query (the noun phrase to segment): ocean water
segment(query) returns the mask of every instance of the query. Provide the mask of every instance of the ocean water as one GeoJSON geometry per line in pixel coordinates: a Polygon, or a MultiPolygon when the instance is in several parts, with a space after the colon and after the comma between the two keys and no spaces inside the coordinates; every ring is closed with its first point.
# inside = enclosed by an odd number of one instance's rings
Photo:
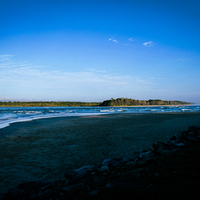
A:
{"type": "Polygon", "coordinates": [[[189,106],[170,106],[140,107],[0,107],[0,129],[8,126],[13,123],[17,122],[30,121],[36,119],[46,118],[57,117],[73,116],[96,115],[106,114],[117,113],[151,113],[180,112],[200,112],[200,106],[196,105],[191,105],[189,106]]]}

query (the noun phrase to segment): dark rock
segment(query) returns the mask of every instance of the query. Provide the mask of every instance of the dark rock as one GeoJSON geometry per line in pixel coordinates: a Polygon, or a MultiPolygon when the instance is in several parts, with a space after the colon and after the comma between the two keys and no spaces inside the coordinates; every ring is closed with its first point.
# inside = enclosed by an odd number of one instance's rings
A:
{"type": "Polygon", "coordinates": [[[176,140],[178,138],[174,135],[169,139],[172,140],[176,140]]]}
{"type": "Polygon", "coordinates": [[[0,200],[3,200],[5,198],[6,194],[7,193],[0,193],[0,200]]]}
{"type": "Polygon", "coordinates": [[[108,188],[112,186],[112,184],[110,183],[109,183],[104,186],[108,188]]]}
{"type": "Polygon", "coordinates": [[[107,166],[103,166],[98,170],[101,171],[109,171],[109,167],[107,166]]]}
{"type": "Polygon", "coordinates": [[[200,128],[200,127],[193,126],[189,126],[189,127],[188,131],[191,132],[197,132],[200,128]]]}
{"type": "Polygon", "coordinates": [[[105,159],[102,164],[103,165],[107,166],[111,165],[112,160],[110,159],[105,159]]]}
{"type": "Polygon", "coordinates": [[[8,191],[8,196],[7,196],[9,200],[12,199],[14,200],[17,199],[15,200],[20,199],[25,199],[25,191],[21,189],[14,188],[10,188],[8,191]]]}
{"type": "Polygon", "coordinates": [[[64,175],[66,179],[74,180],[81,179],[87,176],[88,173],[87,170],[81,169],[76,169],[78,170],[71,171],[67,171],[64,175]]]}
{"type": "Polygon", "coordinates": [[[75,177],[77,177],[75,176],[79,173],[76,171],[67,171],[67,173],[66,171],[64,175],[66,179],[73,179],[75,177]]]}
{"type": "Polygon", "coordinates": [[[94,166],[88,165],[86,166],[84,166],[74,171],[86,170],[89,171],[92,171],[96,169],[94,166]]]}
{"type": "Polygon", "coordinates": [[[183,143],[177,143],[176,146],[181,147],[185,146],[185,144],[183,143]]]}
{"type": "Polygon", "coordinates": [[[97,195],[98,191],[99,190],[94,190],[89,193],[91,195],[97,195]]]}
{"type": "Polygon", "coordinates": [[[16,188],[19,189],[23,190],[27,193],[31,193],[31,191],[35,193],[37,195],[40,189],[41,188],[42,188],[50,184],[52,182],[46,181],[28,181],[30,182],[26,182],[18,185],[16,188]]]}
{"type": "Polygon", "coordinates": [[[79,182],[76,186],[76,188],[83,188],[84,187],[84,183],[82,181],[80,184],[79,182]]]}
{"type": "Polygon", "coordinates": [[[123,157],[123,159],[121,161],[123,164],[129,162],[130,161],[129,158],[125,157],[123,157]]]}
{"type": "Polygon", "coordinates": [[[131,172],[136,173],[143,171],[145,169],[143,168],[140,168],[136,169],[131,172]]]}
{"type": "Polygon", "coordinates": [[[72,189],[76,188],[76,187],[75,183],[74,185],[67,186],[62,188],[63,193],[64,192],[68,192],[72,189]]]}

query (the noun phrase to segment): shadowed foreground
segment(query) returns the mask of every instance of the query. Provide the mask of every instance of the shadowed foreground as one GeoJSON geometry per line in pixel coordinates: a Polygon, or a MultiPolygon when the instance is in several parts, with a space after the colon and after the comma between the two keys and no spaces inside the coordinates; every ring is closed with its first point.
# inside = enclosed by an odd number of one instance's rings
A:
{"type": "MultiPolygon", "coordinates": [[[[42,180],[45,173],[49,174],[57,172],[62,173],[62,178],[56,178],[64,181],[49,183],[51,188],[56,186],[56,190],[66,196],[59,188],[64,188],[58,185],[66,184],[66,173],[64,179],[64,174],[67,170],[74,169],[90,164],[93,165],[101,163],[106,158],[123,158],[123,155],[128,154],[134,157],[136,151],[149,148],[152,143],[156,141],[161,141],[166,142],[172,134],[180,133],[180,130],[186,130],[189,125],[198,125],[200,122],[199,113],[182,113],[178,114],[148,114],[144,115],[122,114],[91,117],[40,120],[22,124],[21,126],[12,126],[3,131],[5,133],[12,129],[12,133],[1,140],[1,148],[5,141],[5,150],[2,148],[7,155],[1,155],[4,165],[0,167],[2,172],[4,168],[5,175],[1,173],[4,181],[4,184],[9,183],[6,188],[15,187],[20,183],[27,181],[42,180]],[[74,163],[71,167],[65,165],[57,169],[52,168],[52,161],[56,166],[64,165],[59,159],[62,155],[62,151],[56,152],[56,146],[48,146],[55,143],[50,143],[48,139],[55,135],[55,130],[62,131],[53,138],[56,139],[62,135],[63,146],[58,147],[62,150],[66,146],[69,139],[78,140],[82,148],[75,149],[76,156],[71,152],[71,158],[74,163]],[[44,168],[41,178],[36,177],[40,172],[37,167],[33,165],[34,149],[39,151],[37,155],[40,156],[46,152],[53,155],[57,152],[57,157],[50,159],[47,155],[46,160],[39,160],[41,167],[46,165],[46,172],[44,168]],[[20,170],[26,171],[33,176],[35,171],[36,175],[35,180],[30,177],[23,182],[21,178],[20,170]],[[12,153],[5,151],[7,146],[11,145],[12,140],[16,141],[12,144],[15,151],[12,152],[14,161],[8,157],[12,153]],[[16,184],[11,185],[5,176],[9,174],[13,177],[16,184]],[[15,167],[18,167],[18,177],[15,176],[15,167]],[[31,148],[33,142],[37,143],[37,148],[31,148]],[[5,161],[6,159],[10,161],[11,166],[7,166],[5,161]],[[18,153],[27,154],[25,158],[18,153]],[[6,167],[10,167],[10,170],[6,171],[6,167]],[[41,147],[47,143],[44,149],[41,147]],[[26,147],[27,140],[30,141],[26,147]],[[84,161],[79,158],[83,156],[84,161]],[[31,138],[22,138],[26,136],[31,138]],[[46,142],[43,141],[45,136],[46,142]],[[65,137],[61,134],[65,133],[65,137]],[[32,156],[28,157],[29,153],[32,156]],[[19,159],[22,159],[22,164],[19,159]],[[73,132],[66,132],[70,130],[73,132]]],[[[177,159],[178,151],[169,158],[154,160],[147,164],[141,162],[134,167],[126,165],[120,166],[113,170],[110,168],[108,172],[106,170],[93,173],[100,185],[92,188],[95,184],[89,179],[85,181],[91,183],[92,187],[87,188],[87,193],[80,194],[76,192],[71,188],[67,193],[69,198],[94,198],[101,198],[106,197],[107,199],[114,195],[127,195],[131,193],[142,195],[148,195],[152,192],[157,194],[168,191],[172,184],[172,179],[175,186],[182,190],[177,184],[187,183],[190,179],[190,186],[187,185],[189,193],[191,190],[191,184],[195,191],[195,187],[199,187],[198,178],[199,175],[196,170],[198,165],[199,144],[198,141],[196,143],[188,144],[183,155],[179,155],[180,160],[177,159]],[[163,168],[166,172],[166,177],[162,175],[163,168]],[[189,171],[185,168],[187,162],[189,171]],[[97,189],[98,195],[93,194],[97,189]],[[171,167],[167,167],[170,162],[171,167]],[[163,182],[163,186],[158,183],[163,182]],[[132,172],[136,169],[136,173],[132,172]],[[145,190],[145,194],[142,191],[145,190]]],[[[184,148],[179,147],[183,153],[184,148]]],[[[79,186],[84,187],[85,183],[79,186]]],[[[65,159],[69,158],[65,155],[65,159]]],[[[62,199],[62,195],[58,197],[62,199]]]]}

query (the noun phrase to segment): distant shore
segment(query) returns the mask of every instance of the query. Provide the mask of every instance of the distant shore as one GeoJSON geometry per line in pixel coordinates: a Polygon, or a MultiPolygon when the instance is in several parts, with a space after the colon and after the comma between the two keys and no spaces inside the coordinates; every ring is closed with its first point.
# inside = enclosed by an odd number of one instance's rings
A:
{"type": "MultiPolygon", "coordinates": [[[[131,106],[122,106],[124,105],[120,106],[104,106],[107,107],[162,107],[163,106],[168,107],[172,107],[177,106],[175,107],[182,106],[191,106],[195,104],[181,104],[179,105],[137,105],[133,106],[135,105],[131,106]]],[[[102,105],[101,107],[103,107],[102,105]]]]}
{"type": "Polygon", "coordinates": [[[172,106],[191,106],[195,104],[180,104],[178,105],[140,105],[124,106],[125,105],[117,106],[101,106],[97,105],[93,106],[95,105],[91,106],[56,106],[58,105],[54,106],[4,106],[0,105],[0,109],[2,107],[14,107],[12,108],[17,107],[153,107],[166,106],[170,107],[170,106],[174,107],[172,106]]]}

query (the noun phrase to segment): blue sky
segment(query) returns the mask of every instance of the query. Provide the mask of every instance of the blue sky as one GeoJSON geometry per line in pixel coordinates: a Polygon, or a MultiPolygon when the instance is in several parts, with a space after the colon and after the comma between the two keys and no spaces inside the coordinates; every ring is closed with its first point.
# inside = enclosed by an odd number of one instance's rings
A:
{"type": "Polygon", "coordinates": [[[106,99],[122,97],[147,100],[151,99],[180,100],[200,103],[200,30],[200,0],[194,0],[150,0],[115,1],[93,0],[88,1],[38,0],[0,0],[0,100],[38,100],[61,101],[102,101],[106,99]]]}

